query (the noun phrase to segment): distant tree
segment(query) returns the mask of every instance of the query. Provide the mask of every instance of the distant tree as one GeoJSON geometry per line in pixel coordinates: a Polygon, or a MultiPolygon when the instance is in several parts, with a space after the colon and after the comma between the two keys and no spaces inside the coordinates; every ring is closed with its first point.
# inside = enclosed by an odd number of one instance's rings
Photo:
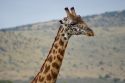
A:
{"type": "Polygon", "coordinates": [[[112,77],[108,74],[107,74],[103,77],[107,79],[111,78],[112,77]]]}
{"type": "Polygon", "coordinates": [[[112,77],[108,74],[107,74],[103,76],[101,75],[99,75],[99,79],[101,79],[106,80],[111,78],[112,77]]]}
{"type": "Polygon", "coordinates": [[[120,81],[120,78],[113,78],[114,82],[116,83],[120,81]]]}

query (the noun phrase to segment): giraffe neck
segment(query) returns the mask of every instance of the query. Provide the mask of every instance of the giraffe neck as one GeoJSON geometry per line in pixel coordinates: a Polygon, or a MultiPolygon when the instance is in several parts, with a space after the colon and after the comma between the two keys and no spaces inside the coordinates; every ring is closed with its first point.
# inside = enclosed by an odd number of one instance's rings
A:
{"type": "Polygon", "coordinates": [[[42,68],[41,68],[39,73],[37,75],[32,82],[33,83],[56,83],[57,75],[58,77],[59,72],[64,56],[65,51],[68,43],[68,41],[70,37],[71,36],[65,37],[65,34],[64,29],[61,25],[58,31],[57,36],[56,35],[55,40],[53,44],[51,49],[50,50],[48,55],[43,65],[42,64],[42,68]]]}

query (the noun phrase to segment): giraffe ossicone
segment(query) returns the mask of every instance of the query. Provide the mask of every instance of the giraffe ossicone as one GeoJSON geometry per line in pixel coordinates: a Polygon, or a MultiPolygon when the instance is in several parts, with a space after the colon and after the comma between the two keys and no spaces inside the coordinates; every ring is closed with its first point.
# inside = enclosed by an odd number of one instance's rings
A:
{"type": "Polygon", "coordinates": [[[65,9],[67,16],[63,18],[65,19],[60,20],[60,26],[58,31],[57,36],[56,36],[51,48],[47,57],[40,70],[32,82],[33,83],[56,83],[57,78],[60,70],[60,66],[61,67],[64,56],[65,51],[68,43],[68,41],[72,35],[81,35],[94,36],[94,34],[93,30],[89,28],[87,24],[84,22],[80,16],[81,15],[77,15],[73,6],[71,9],[70,7],[70,11],[68,8],[65,8],[65,9]]]}

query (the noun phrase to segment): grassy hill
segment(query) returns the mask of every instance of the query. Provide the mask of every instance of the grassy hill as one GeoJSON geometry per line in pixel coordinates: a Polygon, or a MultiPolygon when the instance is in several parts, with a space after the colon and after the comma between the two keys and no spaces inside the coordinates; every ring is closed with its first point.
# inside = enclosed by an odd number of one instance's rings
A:
{"type": "Polygon", "coordinates": [[[104,28],[108,27],[112,27],[116,26],[114,27],[118,26],[116,27],[125,26],[125,10],[122,11],[118,11],[110,12],[106,12],[102,14],[89,16],[84,17],[87,22],[92,26],[97,27],[106,27],[104,28]]]}
{"type": "MultiPolygon", "coordinates": [[[[66,79],[67,77],[73,79],[73,78],[78,80],[86,78],[99,79],[113,80],[113,82],[116,81],[120,83],[125,80],[125,49],[125,25],[124,27],[125,21],[125,15],[124,11],[120,11],[122,12],[113,12],[119,14],[121,16],[119,16],[115,14],[111,15],[107,15],[112,13],[112,12],[103,14],[85,17],[84,17],[87,22],[95,32],[95,37],[77,36],[75,36],[71,38],[67,48],[62,67],[60,72],[59,79],[66,79]],[[110,24],[110,22],[107,26],[104,22],[104,26],[97,24],[96,22],[100,22],[101,23],[100,19],[109,19],[106,21],[111,21],[110,17],[111,18],[114,18],[114,24],[110,24]],[[115,22],[115,16],[121,17],[124,20],[122,21],[115,22]],[[96,23],[94,25],[93,22],[94,22],[96,23]],[[114,25],[117,24],[118,26],[114,25]]],[[[33,77],[38,72],[50,49],[56,35],[59,25],[59,24],[56,19],[48,22],[25,25],[12,28],[5,29],[1,29],[0,32],[0,79],[3,80],[21,80],[25,82],[25,80],[31,80],[33,77]]],[[[103,82],[99,82],[99,80],[98,79],[98,83],[105,83],[103,82]]],[[[69,83],[68,79],[65,83],[69,83]]],[[[15,83],[19,83],[19,81],[15,81],[15,83]]],[[[106,83],[111,83],[110,81],[106,83]]],[[[116,19],[120,19],[118,18],[116,17],[116,19]]],[[[81,83],[83,82],[78,82],[81,83]]]]}

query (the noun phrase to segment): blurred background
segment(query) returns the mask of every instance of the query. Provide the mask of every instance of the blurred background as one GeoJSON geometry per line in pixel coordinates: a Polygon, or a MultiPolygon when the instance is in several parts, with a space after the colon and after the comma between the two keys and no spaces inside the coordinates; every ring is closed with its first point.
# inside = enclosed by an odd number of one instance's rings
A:
{"type": "Polygon", "coordinates": [[[61,69],[59,74],[57,83],[125,83],[125,4],[124,6],[125,0],[93,0],[95,1],[89,0],[49,0],[0,0],[0,83],[30,83],[34,77],[38,72],[40,70],[41,66],[46,58],[51,47],[59,27],[60,26],[58,21],[67,15],[64,10],[65,7],[70,7],[74,6],[77,13],[82,16],[83,20],[85,20],[88,25],[93,29],[95,33],[95,37],[75,36],[71,38],[67,48],[61,69]]]}

